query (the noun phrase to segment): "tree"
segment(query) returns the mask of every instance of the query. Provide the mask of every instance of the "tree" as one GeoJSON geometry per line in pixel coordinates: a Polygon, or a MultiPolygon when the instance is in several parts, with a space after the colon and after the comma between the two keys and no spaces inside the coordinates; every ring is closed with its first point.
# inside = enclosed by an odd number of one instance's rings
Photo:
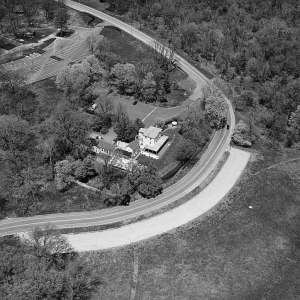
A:
{"type": "Polygon", "coordinates": [[[93,97],[92,91],[88,89],[93,83],[102,80],[106,73],[100,64],[98,60],[94,55],[90,55],[84,59],[81,63],[74,64],[65,68],[57,75],[56,80],[56,84],[59,89],[63,90],[65,95],[70,103],[75,107],[82,106],[88,106],[92,103],[93,97]]]}
{"type": "Polygon", "coordinates": [[[44,140],[43,137],[38,145],[38,149],[41,153],[42,157],[42,160],[48,163],[49,163],[51,174],[52,179],[54,179],[55,174],[54,169],[55,163],[58,159],[59,158],[57,154],[56,144],[56,140],[54,135],[50,135],[52,136],[46,137],[44,140]]]}
{"type": "Polygon", "coordinates": [[[73,163],[67,160],[64,160],[57,162],[55,166],[55,182],[56,188],[60,191],[65,191],[73,185],[74,181],[73,172],[74,174],[74,167],[73,163]]]}
{"type": "Polygon", "coordinates": [[[7,91],[11,92],[15,92],[19,87],[23,87],[25,85],[25,81],[22,75],[18,72],[7,70],[1,66],[0,67],[0,88],[1,92],[7,91]]]}
{"type": "Polygon", "coordinates": [[[227,115],[228,109],[227,104],[223,98],[221,96],[217,95],[210,95],[205,101],[205,116],[209,123],[211,127],[212,128],[217,130],[221,129],[226,126],[227,119],[227,115]]]}
{"type": "Polygon", "coordinates": [[[85,89],[88,85],[90,80],[89,75],[89,70],[84,69],[82,64],[78,63],[70,66],[68,66],[65,68],[57,75],[56,80],[56,84],[58,88],[62,89],[65,93],[67,95],[74,95],[78,96],[82,94],[85,89]]]}
{"type": "Polygon", "coordinates": [[[29,88],[24,86],[25,87],[19,87],[12,90],[8,90],[1,91],[0,100],[0,114],[15,115],[32,123],[35,121],[35,113],[38,107],[38,102],[35,95],[29,88]]]}
{"type": "Polygon", "coordinates": [[[298,105],[297,109],[291,115],[289,119],[289,123],[290,131],[292,135],[293,136],[295,141],[298,142],[300,141],[300,105],[298,105]]]}
{"type": "Polygon", "coordinates": [[[1,0],[1,7],[3,7],[5,11],[5,15],[7,15],[10,26],[9,25],[8,31],[13,33],[16,35],[20,25],[19,19],[15,12],[16,5],[18,4],[18,0],[1,0]]]}
{"type": "Polygon", "coordinates": [[[41,5],[41,6],[45,13],[45,18],[46,16],[47,20],[53,20],[55,16],[56,8],[56,3],[54,1],[42,0],[41,5]]]}
{"type": "Polygon", "coordinates": [[[24,167],[15,177],[9,190],[10,194],[9,196],[13,203],[17,204],[16,205],[15,211],[18,216],[24,216],[38,212],[39,198],[42,192],[47,186],[48,181],[50,177],[48,170],[41,166],[36,167],[32,162],[32,166],[29,165],[24,167]]]}
{"type": "Polygon", "coordinates": [[[59,157],[63,159],[67,155],[71,155],[75,158],[81,158],[85,156],[87,151],[86,147],[87,141],[87,136],[89,129],[89,123],[84,114],[78,111],[74,111],[66,106],[59,106],[57,110],[52,117],[48,122],[46,130],[47,130],[47,135],[53,135],[55,140],[56,157],[59,157]]]}
{"type": "Polygon", "coordinates": [[[32,123],[35,119],[35,113],[38,106],[38,102],[36,98],[36,94],[27,86],[25,84],[24,78],[17,72],[7,71],[0,67],[0,114],[12,115],[12,114],[20,117],[32,123]]]}
{"type": "Polygon", "coordinates": [[[154,102],[156,101],[157,85],[154,79],[154,77],[152,73],[150,72],[148,72],[142,82],[141,92],[141,96],[142,100],[146,102],[146,103],[151,102],[149,103],[154,102]]]}
{"type": "Polygon", "coordinates": [[[117,135],[117,139],[121,141],[128,142],[130,142],[134,140],[138,133],[140,128],[144,127],[144,125],[140,119],[137,119],[133,122],[131,122],[127,113],[126,112],[122,112],[118,117],[115,124],[114,129],[117,135]]]}
{"type": "Polygon", "coordinates": [[[137,80],[135,67],[134,65],[129,63],[123,64],[118,63],[111,69],[110,76],[111,84],[117,87],[120,93],[123,94],[131,95],[135,93],[137,80]]]}
{"type": "Polygon", "coordinates": [[[188,140],[184,139],[182,140],[177,149],[176,158],[179,162],[185,163],[192,159],[196,152],[197,152],[197,148],[195,144],[188,140]]]}
{"type": "Polygon", "coordinates": [[[173,48],[167,48],[163,45],[159,43],[156,42],[155,45],[154,49],[152,51],[153,57],[156,62],[165,73],[169,73],[170,72],[176,68],[176,64],[175,53],[173,48]]]}
{"type": "Polygon", "coordinates": [[[99,35],[95,37],[92,35],[88,40],[90,52],[95,55],[104,66],[107,70],[111,70],[112,67],[118,63],[121,63],[121,57],[116,54],[112,52],[112,46],[110,41],[106,38],[100,35],[99,35]]]}
{"type": "Polygon", "coordinates": [[[55,24],[59,30],[63,32],[64,31],[67,29],[67,24],[69,17],[68,11],[64,3],[64,0],[58,0],[57,7],[55,13],[55,18],[54,20],[55,24]]]}
{"type": "Polygon", "coordinates": [[[136,165],[128,175],[128,179],[133,189],[133,190],[137,191],[140,195],[146,198],[152,198],[158,196],[162,191],[163,190],[162,181],[158,174],[156,169],[154,167],[150,166],[146,166],[136,165]]]}
{"type": "Polygon", "coordinates": [[[74,169],[74,175],[75,179],[85,182],[86,181],[90,178],[96,175],[96,171],[94,165],[94,159],[90,156],[86,156],[83,161],[79,160],[78,160],[73,163],[74,169]]]}
{"type": "Polygon", "coordinates": [[[189,52],[191,52],[192,46],[196,43],[197,39],[197,35],[198,27],[194,22],[186,24],[181,28],[181,41],[182,45],[181,45],[183,49],[189,52]]]}
{"type": "Polygon", "coordinates": [[[93,265],[89,260],[78,255],[71,248],[62,236],[53,227],[47,226],[44,228],[38,228],[34,230],[29,241],[20,240],[19,238],[14,238],[3,240],[0,245],[0,295],[1,299],[31,300],[32,299],[81,299],[86,300],[90,299],[101,282],[99,276],[93,267],[93,265]]]}
{"type": "Polygon", "coordinates": [[[25,18],[26,17],[28,25],[32,25],[34,18],[37,14],[40,7],[40,0],[21,0],[20,3],[24,13],[25,18]]]}
{"type": "Polygon", "coordinates": [[[127,139],[127,133],[128,129],[130,126],[130,122],[128,114],[125,112],[124,112],[119,115],[114,127],[114,130],[117,135],[117,139],[121,141],[126,141],[127,139]]]}
{"type": "Polygon", "coordinates": [[[34,144],[34,136],[30,127],[27,121],[21,119],[15,116],[2,115],[0,118],[0,148],[3,152],[1,153],[7,156],[5,157],[10,161],[16,166],[21,164],[23,160],[27,158],[27,151],[29,151],[33,148],[34,144]]]}
{"type": "Polygon", "coordinates": [[[6,15],[6,13],[5,8],[1,2],[0,3],[0,23],[2,20],[6,15]]]}
{"type": "Polygon", "coordinates": [[[58,231],[54,227],[50,225],[46,225],[45,227],[35,227],[33,231],[32,231],[30,235],[29,246],[33,248],[34,252],[37,257],[42,258],[51,259],[53,255],[68,253],[74,252],[73,250],[64,237],[60,235],[58,231]]]}
{"type": "Polygon", "coordinates": [[[0,195],[0,216],[1,218],[5,216],[5,208],[7,204],[8,201],[4,196],[0,195]]]}

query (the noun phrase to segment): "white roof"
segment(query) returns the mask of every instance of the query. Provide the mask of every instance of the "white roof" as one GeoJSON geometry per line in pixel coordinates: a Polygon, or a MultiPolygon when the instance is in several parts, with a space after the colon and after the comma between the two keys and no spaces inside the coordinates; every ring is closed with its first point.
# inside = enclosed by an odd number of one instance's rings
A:
{"type": "Polygon", "coordinates": [[[169,137],[164,135],[162,136],[161,136],[157,142],[153,145],[148,145],[150,144],[145,145],[145,149],[151,150],[155,152],[158,152],[168,139],[169,137]]]}
{"type": "Polygon", "coordinates": [[[157,127],[151,126],[148,128],[142,128],[139,130],[141,134],[142,133],[145,136],[150,138],[153,139],[157,138],[160,133],[162,130],[162,129],[157,127]]]}
{"type": "Polygon", "coordinates": [[[117,148],[118,148],[127,152],[132,153],[133,151],[129,146],[129,144],[121,141],[117,141],[117,148]]]}

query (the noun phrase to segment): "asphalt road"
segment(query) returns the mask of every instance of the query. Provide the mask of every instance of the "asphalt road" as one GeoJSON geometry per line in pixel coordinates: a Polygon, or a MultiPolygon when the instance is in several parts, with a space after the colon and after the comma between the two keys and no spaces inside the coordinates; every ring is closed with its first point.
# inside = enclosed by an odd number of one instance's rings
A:
{"type": "MultiPolygon", "coordinates": [[[[41,215],[30,217],[3,219],[0,223],[0,236],[4,236],[32,230],[36,226],[42,226],[48,224],[52,224],[59,228],[75,228],[102,225],[107,225],[131,219],[140,216],[148,214],[180,199],[202,183],[214,169],[228,148],[235,124],[235,118],[233,109],[229,100],[223,95],[227,102],[229,107],[228,116],[229,130],[225,129],[216,132],[206,150],[199,161],[187,175],[173,185],[165,189],[163,193],[154,199],[142,199],[135,202],[126,207],[117,207],[94,211],[70,213],[41,215]]],[[[77,10],[83,11],[102,19],[127,32],[153,48],[158,43],[152,38],[131,26],[113,17],[84,5],[70,0],[64,2],[70,7],[77,10]]],[[[188,62],[178,55],[175,55],[178,65],[196,82],[198,91],[203,86],[203,82],[210,82],[207,78],[188,62]]]]}

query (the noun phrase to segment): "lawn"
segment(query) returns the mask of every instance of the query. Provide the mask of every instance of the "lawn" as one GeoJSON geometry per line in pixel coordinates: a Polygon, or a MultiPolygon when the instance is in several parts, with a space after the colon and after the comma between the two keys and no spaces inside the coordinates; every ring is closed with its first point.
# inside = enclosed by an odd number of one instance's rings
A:
{"type": "Polygon", "coordinates": [[[142,102],[137,102],[136,104],[132,104],[136,101],[131,97],[123,96],[116,93],[107,94],[108,90],[101,87],[97,87],[95,94],[101,97],[105,97],[110,100],[114,104],[114,108],[117,109],[120,104],[124,110],[126,110],[128,114],[130,119],[134,121],[137,118],[141,119],[144,123],[146,127],[154,124],[159,121],[169,121],[175,118],[178,118],[181,113],[187,108],[183,106],[172,107],[168,108],[155,106],[151,104],[147,104],[142,102]]]}
{"type": "Polygon", "coordinates": [[[136,64],[143,60],[145,57],[151,53],[151,49],[147,46],[141,42],[130,35],[126,33],[120,29],[113,26],[107,26],[102,30],[101,35],[102,35],[109,40],[111,44],[112,50],[115,54],[119,55],[124,63],[127,62],[131,63],[136,64]]]}
{"type": "Polygon", "coordinates": [[[211,299],[250,300],[254,299],[281,300],[299,299],[299,289],[300,271],[299,267],[300,253],[300,184],[299,180],[300,162],[289,163],[280,168],[276,168],[264,171],[257,176],[251,176],[250,172],[258,170],[257,166],[264,167],[264,163],[286,159],[279,153],[264,152],[264,159],[251,163],[247,172],[243,176],[240,182],[218,208],[213,211],[209,215],[175,231],[136,245],[116,250],[87,254],[92,260],[104,282],[94,300],[103,297],[109,299],[129,299],[131,281],[133,270],[133,249],[138,253],[139,263],[138,281],[135,299],[145,300],[152,299],[189,299],[202,300],[211,299]],[[104,267],[100,267],[102,262],[104,267]]]}

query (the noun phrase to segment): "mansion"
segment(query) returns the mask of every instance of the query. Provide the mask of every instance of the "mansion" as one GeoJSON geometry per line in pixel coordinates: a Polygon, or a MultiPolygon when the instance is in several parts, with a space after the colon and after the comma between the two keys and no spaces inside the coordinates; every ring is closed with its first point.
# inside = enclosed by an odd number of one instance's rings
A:
{"type": "Polygon", "coordinates": [[[103,154],[110,157],[110,164],[122,169],[127,170],[131,168],[137,161],[138,155],[144,155],[151,158],[155,159],[159,159],[170,137],[162,134],[162,128],[151,126],[147,128],[140,128],[139,132],[135,140],[129,143],[118,141],[113,144],[107,142],[102,138],[96,137],[92,133],[90,137],[97,141],[97,145],[93,146],[92,151],[97,154],[103,154]]]}
{"type": "Polygon", "coordinates": [[[141,128],[139,131],[138,139],[141,152],[144,155],[155,159],[159,159],[159,154],[166,144],[169,138],[168,136],[164,135],[161,134],[162,130],[161,128],[150,126],[152,127],[146,128],[141,128]]]}

